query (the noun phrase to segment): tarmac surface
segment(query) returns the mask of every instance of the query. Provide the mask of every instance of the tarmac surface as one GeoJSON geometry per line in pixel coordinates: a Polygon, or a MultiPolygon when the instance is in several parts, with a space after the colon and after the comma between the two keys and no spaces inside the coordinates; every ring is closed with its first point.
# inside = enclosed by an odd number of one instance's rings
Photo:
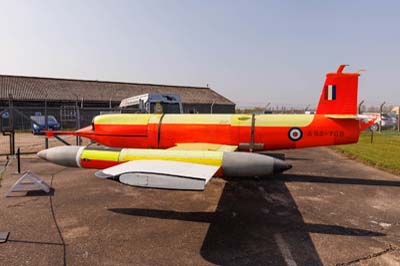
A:
{"type": "Polygon", "coordinates": [[[98,179],[93,174],[94,170],[67,168],[50,164],[35,158],[23,158],[22,163],[23,170],[31,170],[45,179],[54,189],[50,196],[40,192],[16,193],[12,197],[4,198],[5,193],[18,178],[15,161],[6,174],[0,188],[0,231],[10,231],[9,241],[0,245],[0,265],[263,265],[400,265],[400,177],[389,174],[353,161],[327,148],[315,148],[300,150],[283,151],[294,168],[284,174],[263,180],[249,179],[226,180],[219,178],[212,179],[204,192],[180,191],[135,188],[111,181],[98,179]]]}

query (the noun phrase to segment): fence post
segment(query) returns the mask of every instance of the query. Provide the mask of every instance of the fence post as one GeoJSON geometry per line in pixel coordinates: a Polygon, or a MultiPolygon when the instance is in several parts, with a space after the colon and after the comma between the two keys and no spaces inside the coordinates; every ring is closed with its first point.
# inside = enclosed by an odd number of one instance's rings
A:
{"type": "Polygon", "coordinates": [[[397,121],[397,129],[399,133],[400,131],[400,106],[398,106],[397,121]]]}
{"type": "Polygon", "coordinates": [[[21,172],[21,168],[20,155],[20,147],[18,147],[17,150],[17,160],[18,174],[22,173],[21,172]]]}
{"type": "MultiPolygon", "coordinates": [[[[77,130],[80,129],[80,112],[77,100],[76,103],[76,128],[77,130]]],[[[77,135],[76,140],[76,145],[79,146],[80,146],[81,142],[80,136],[79,138],[77,135]]]]}
{"type": "MultiPolygon", "coordinates": [[[[48,117],[47,102],[47,98],[45,101],[45,128],[47,132],[48,130],[48,117]]],[[[49,145],[48,144],[48,139],[46,134],[45,137],[45,149],[48,149],[49,145]]]]}
{"type": "Polygon", "coordinates": [[[380,134],[382,130],[382,120],[383,106],[384,106],[386,102],[383,102],[380,106],[380,114],[379,129],[380,134]]]}
{"type": "Polygon", "coordinates": [[[11,92],[9,95],[9,129],[10,127],[11,131],[14,131],[14,119],[13,102],[13,98],[11,92]]]}
{"type": "Polygon", "coordinates": [[[364,100],[363,100],[359,103],[358,108],[358,114],[361,114],[361,108],[364,102],[364,100]]]}
{"type": "Polygon", "coordinates": [[[11,93],[9,95],[9,121],[10,125],[9,128],[10,132],[9,138],[10,136],[10,155],[15,155],[15,121],[14,112],[13,101],[13,97],[11,93]]]}
{"type": "Polygon", "coordinates": [[[10,133],[9,138],[10,136],[10,155],[15,155],[15,131],[13,130],[8,133],[10,133]]]}

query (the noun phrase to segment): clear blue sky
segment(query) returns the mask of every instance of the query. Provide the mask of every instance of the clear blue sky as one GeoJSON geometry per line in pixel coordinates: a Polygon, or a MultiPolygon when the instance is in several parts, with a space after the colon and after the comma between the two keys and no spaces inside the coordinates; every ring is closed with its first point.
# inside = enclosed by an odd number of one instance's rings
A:
{"type": "Polygon", "coordinates": [[[393,104],[400,104],[400,87],[396,78],[400,75],[400,1],[203,1],[174,1],[170,0],[150,1],[0,1],[0,73],[5,74],[104,80],[204,86],[208,83],[214,89],[240,105],[263,104],[261,103],[312,105],[317,103],[326,71],[335,71],[339,63],[351,64],[350,70],[368,69],[360,78],[360,100],[364,99],[368,104],[377,104],[384,100],[393,104]]]}

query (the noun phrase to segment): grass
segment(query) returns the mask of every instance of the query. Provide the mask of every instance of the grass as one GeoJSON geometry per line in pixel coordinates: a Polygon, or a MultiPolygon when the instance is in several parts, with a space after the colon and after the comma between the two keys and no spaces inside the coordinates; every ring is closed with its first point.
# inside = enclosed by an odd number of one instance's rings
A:
{"type": "Polygon", "coordinates": [[[398,175],[400,174],[400,134],[396,131],[385,131],[381,133],[376,132],[373,136],[373,143],[371,144],[371,132],[363,132],[360,136],[359,142],[356,144],[335,146],[335,149],[353,158],[358,159],[368,164],[398,175]]]}

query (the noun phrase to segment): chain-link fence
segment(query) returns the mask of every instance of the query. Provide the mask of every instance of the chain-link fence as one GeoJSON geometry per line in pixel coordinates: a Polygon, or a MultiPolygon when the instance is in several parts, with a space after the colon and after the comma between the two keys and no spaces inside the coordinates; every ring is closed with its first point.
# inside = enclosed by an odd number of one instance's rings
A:
{"type": "MultiPolygon", "coordinates": [[[[2,133],[0,136],[0,155],[10,154],[16,152],[16,148],[20,147],[22,153],[33,153],[41,150],[45,148],[46,139],[42,130],[74,130],[91,125],[92,119],[97,115],[107,113],[117,113],[122,112],[118,109],[106,108],[80,108],[74,105],[63,105],[59,107],[38,107],[8,106],[0,109],[0,125],[2,133]]],[[[72,136],[63,136],[62,138],[72,144],[76,144],[76,138],[72,136]]],[[[62,144],[56,139],[51,139],[47,142],[49,147],[62,144]]],[[[134,112],[135,110],[125,109],[124,112],[134,112]]]]}
{"type": "Polygon", "coordinates": [[[48,118],[48,126],[53,129],[54,124],[58,124],[61,129],[75,129],[90,125],[93,118],[97,115],[105,113],[120,112],[118,109],[100,108],[77,108],[73,106],[63,106],[61,107],[51,107],[47,108],[35,107],[13,107],[8,110],[8,114],[4,116],[4,114],[2,119],[5,125],[13,123],[14,130],[22,132],[33,131],[34,127],[34,121],[44,126],[46,114],[48,118]]]}

